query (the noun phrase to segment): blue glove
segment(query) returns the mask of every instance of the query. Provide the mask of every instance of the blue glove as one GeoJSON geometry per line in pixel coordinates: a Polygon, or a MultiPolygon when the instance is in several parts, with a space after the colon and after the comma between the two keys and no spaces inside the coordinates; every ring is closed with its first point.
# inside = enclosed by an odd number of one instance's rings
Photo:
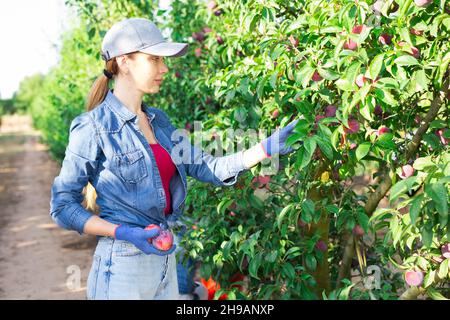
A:
{"type": "Polygon", "coordinates": [[[279,153],[280,155],[284,155],[293,152],[294,150],[292,146],[286,147],[285,144],[287,139],[290,135],[295,127],[299,119],[296,119],[289,123],[288,125],[281,129],[276,130],[272,135],[265,139],[261,141],[264,150],[267,156],[270,157],[275,154],[279,153]]]}
{"type": "Polygon", "coordinates": [[[167,251],[163,251],[156,249],[147,239],[156,237],[160,233],[159,229],[146,230],[142,228],[138,227],[131,227],[124,225],[120,225],[116,227],[114,235],[116,240],[124,240],[129,242],[133,244],[147,255],[154,254],[162,256],[170,254],[177,248],[175,244],[167,251]]]}

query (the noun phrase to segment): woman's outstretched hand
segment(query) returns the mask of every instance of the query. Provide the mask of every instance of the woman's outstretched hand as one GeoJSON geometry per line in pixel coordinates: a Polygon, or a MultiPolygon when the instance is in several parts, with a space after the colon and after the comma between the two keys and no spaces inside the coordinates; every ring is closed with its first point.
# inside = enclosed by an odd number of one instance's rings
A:
{"type": "Polygon", "coordinates": [[[265,139],[261,141],[262,146],[267,156],[270,157],[275,154],[279,153],[281,155],[285,155],[294,151],[293,146],[286,147],[286,140],[291,134],[297,123],[299,119],[295,119],[283,128],[281,129],[277,129],[272,135],[265,139]]]}
{"type": "Polygon", "coordinates": [[[160,228],[148,230],[138,227],[131,227],[124,225],[119,225],[115,230],[115,239],[120,240],[124,240],[130,242],[147,255],[154,254],[162,256],[170,254],[176,249],[175,243],[169,250],[165,251],[159,250],[154,247],[148,240],[150,238],[154,238],[158,236],[160,232],[160,228]]]}

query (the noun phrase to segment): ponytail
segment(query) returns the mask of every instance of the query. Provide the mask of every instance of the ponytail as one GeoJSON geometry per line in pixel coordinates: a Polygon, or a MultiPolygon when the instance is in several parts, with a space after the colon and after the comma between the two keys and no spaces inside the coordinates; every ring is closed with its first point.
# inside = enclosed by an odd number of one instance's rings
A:
{"type": "MultiPolygon", "coordinates": [[[[103,102],[109,89],[110,78],[107,77],[107,73],[112,74],[113,78],[118,72],[118,67],[116,59],[112,59],[107,62],[105,68],[106,72],[105,72],[95,80],[88,95],[86,106],[87,111],[90,111],[96,107],[103,102]]],[[[97,194],[95,189],[89,181],[88,183],[84,188],[82,193],[84,197],[82,204],[86,209],[97,215],[98,215],[100,210],[96,203],[97,194]]]]}

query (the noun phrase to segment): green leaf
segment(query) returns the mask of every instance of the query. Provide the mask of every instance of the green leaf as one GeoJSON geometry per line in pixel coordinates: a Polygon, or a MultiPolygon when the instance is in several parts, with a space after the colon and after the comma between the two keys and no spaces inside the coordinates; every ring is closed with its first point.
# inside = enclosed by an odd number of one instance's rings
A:
{"type": "Polygon", "coordinates": [[[427,291],[427,295],[430,297],[434,300],[450,300],[445,297],[439,292],[434,288],[433,287],[429,287],[426,291],[427,291]]]}
{"type": "Polygon", "coordinates": [[[287,262],[283,264],[282,269],[283,274],[285,274],[288,278],[292,280],[295,279],[296,275],[295,270],[291,263],[287,262]]]}
{"type": "Polygon", "coordinates": [[[383,64],[384,58],[384,53],[382,53],[375,56],[370,65],[369,69],[369,73],[372,80],[375,80],[381,70],[383,64]]]}
{"type": "Polygon", "coordinates": [[[428,223],[425,225],[424,225],[421,231],[422,239],[424,246],[428,248],[431,246],[432,242],[433,233],[432,228],[432,224],[428,223]]]}
{"type": "Polygon", "coordinates": [[[423,193],[414,199],[411,204],[409,213],[410,215],[412,225],[416,225],[415,224],[422,208],[422,201],[424,197],[423,193]]]}
{"type": "Polygon", "coordinates": [[[340,75],[336,72],[332,70],[328,69],[324,69],[319,67],[318,70],[318,72],[324,79],[332,81],[338,79],[339,79],[340,75]]]}
{"type": "Polygon", "coordinates": [[[359,145],[356,150],[356,155],[357,161],[359,161],[363,158],[368,154],[370,150],[371,144],[370,142],[366,142],[359,145]]]}
{"type": "Polygon", "coordinates": [[[394,60],[394,63],[398,65],[399,66],[404,66],[417,65],[419,64],[417,60],[417,59],[410,55],[402,55],[394,60]]]}
{"type": "Polygon", "coordinates": [[[424,70],[419,70],[414,73],[415,84],[415,91],[418,92],[425,90],[428,86],[428,84],[429,82],[424,70]]]}
{"type": "Polygon", "coordinates": [[[435,165],[432,161],[431,156],[426,156],[428,157],[424,157],[418,158],[414,161],[413,168],[420,171],[425,170],[425,169],[434,167],[435,165]]]}
{"type": "Polygon", "coordinates": [[[333,132],[331,138],[331,143],[333,148],[337,151],[337,146],[339,142],[339,131],[337,127],[333,132]]]}
{"type": "Polygon", "coordinates": [[[249,273],[253,278],[260,279],[257,274],[259,268],[261,264],[261,256],[259,255],[257,255],[250,260],[249,265],[249,273]]]}
{"type": "Polygon", "coordinates": [[[449,275],[449,259],[445,259],[440,265],[439,267],[438,276],[441,279],[446,279],[449,275]]]}
{"type": "Polygon", "coordinates": [[[310,254],[307,254],[305,259],[306,265],[307,268],[312,271],[316,271],[315,270],[317,266],[317,261],[314,255],[310,254]]]}
{"type": "Polygon", "coordinates": [[[431,271],[425,275],[423,284],[424,288],[426,288],[433,284],[435,279],[436,271],[437,270],[433,270],[431,271]]]}
{"type": "Polygon", "coordinates": [[[316,141],[314,138],[309,138],[305,140],[303,146],[305,150],[305,152],[302,163],[300,169],[301,169],[307,166],[311,160],[313,154],[317,146],[316,141]]]}
{"type": "Polygon", "coordinates": [[[293,203],[292,203],[284,207],[280,213],[277,218],[277,224],[279,230],[281,228],[281,224],[286,214],[291,210],[294,205],[293,203]]]}
{"type": "Polygon", "coordinates": [[[448,197],[447,188],[443,184],[437,183],[432,184],[425,184],[425,193],[432,199],[437,210],[439,214],[439,221],[442,227],[446,226],[448,219],[448,197]]]}
{"type": "Polygon", "coordinates": [[[317,136],[317,143],[319,146],[319,147],[324,154],[328,159],[332,161],[333,159],[333,150],[330,141],[324,138],[317,136]]]}

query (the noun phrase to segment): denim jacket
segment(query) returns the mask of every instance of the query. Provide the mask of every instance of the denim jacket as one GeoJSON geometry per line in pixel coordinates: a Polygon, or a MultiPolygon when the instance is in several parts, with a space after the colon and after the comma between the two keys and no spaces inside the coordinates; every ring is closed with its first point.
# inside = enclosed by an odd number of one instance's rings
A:
{"type": "Polygon", "coordinates": [[[120,102],[110,89],[103,102],[92,110],[83,113],[74,118],[70,126],[69,140],[60,173],[54,180],[51,190],[50,213],[53,220],[62,228],[76,231],[82,234],[86,222],[93,214],[81,205],[84,197],[82,192],[88,181],[96,188],[97,198],[96,202],[100,209],[100,217],[112,223],[144,227],[152,223],[158,224],[176,220],[183,214],[187,190],[187,176],[219,186],[230,186],[236,183],[238,176],[248,169],[243,164],[243,151],[220,157],[214,157],[191,144],[185,130],[177,130],[171,123],[166,113],[159,109],[142,104],[157,141],[171,156],[177,169],[170,182],[170,188],[172,203],[172,212],[168,217],[164,213],[166,198],[162,182],[153,152],[138,124],[138,117],[120,102]]]}

